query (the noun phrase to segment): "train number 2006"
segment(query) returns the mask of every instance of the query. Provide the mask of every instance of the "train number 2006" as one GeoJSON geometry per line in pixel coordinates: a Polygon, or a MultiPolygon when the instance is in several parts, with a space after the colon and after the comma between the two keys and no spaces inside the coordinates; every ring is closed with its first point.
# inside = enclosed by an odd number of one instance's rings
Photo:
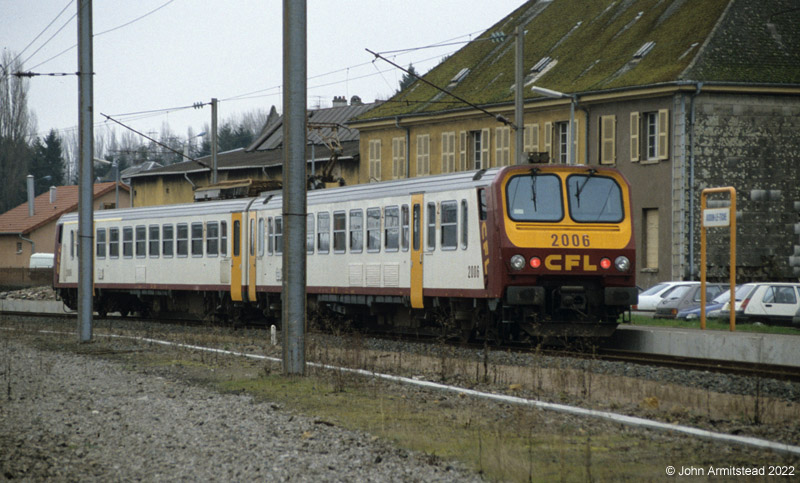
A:
{"type": "Polygon", "coordinates": [[[550,234],[552,243],[551,246],[556,247],[590,247],[590,238],[588,234],[579,235],[577,234],[570,235],[566,234],[559,235],[555,234],[550,234]]]}

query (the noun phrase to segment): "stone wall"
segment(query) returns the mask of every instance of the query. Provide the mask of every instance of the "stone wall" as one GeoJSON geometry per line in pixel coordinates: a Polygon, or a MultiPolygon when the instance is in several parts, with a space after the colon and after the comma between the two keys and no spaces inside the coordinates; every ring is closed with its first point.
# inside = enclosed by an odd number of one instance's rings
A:
{"type": "MultiPolygon", "coordinates": [[[[737,281],[797,281],[800,276],[800,98],[793,96],[710,94],[702,93],[696,100],[695,147],[695,205],[699,216],[692,217],[695,223],[694,240],[697,246],[695,263],[699,266],[700,250],[699,210],[701,189],[733,185],[737,192],[737,281]]],[[[708,229],[708,276],[710,280],[726,280],[729,275],[729,236],[726,228],[708,229]]],[[[727,206],[724,195],[709,198],[716,207],[727,206]]]]}

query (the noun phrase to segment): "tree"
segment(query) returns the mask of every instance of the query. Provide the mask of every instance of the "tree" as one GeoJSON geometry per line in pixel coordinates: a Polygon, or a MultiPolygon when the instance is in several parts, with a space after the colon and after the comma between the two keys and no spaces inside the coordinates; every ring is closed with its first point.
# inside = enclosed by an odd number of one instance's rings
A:
{"type": "Polygon", "coordinates": [[[35,129],[35,120],[29,112],[27,106],[28,80],[13,74],[22,71],[22,65],[11,51],[4,50],[0,64],[0,172],[4,178],[0,186],[0,214],[24,201],[26,190],[26,177],[32,154],[29,142],[35,129]]]}
{"type": "Polygon", "coordinates": [[[416,82],[418,75],[412,64],[409,64],[408,73],[404,74],[400,82],[398,93],[413,85],[414,82],[416,82]]]}
{"type": "Polygon", "coordinates": [[[59,186],[64,184],[64,163],[61,140],[58,136],[55,130],[51,130],[44,140],[37,139],[33,148],[33,157],[31,165],[30,173],[38,180],[46,176],[50,176],[49,183],[36,183],[35,193],[38,195],[48,190],[48,186],[59,186]]]}

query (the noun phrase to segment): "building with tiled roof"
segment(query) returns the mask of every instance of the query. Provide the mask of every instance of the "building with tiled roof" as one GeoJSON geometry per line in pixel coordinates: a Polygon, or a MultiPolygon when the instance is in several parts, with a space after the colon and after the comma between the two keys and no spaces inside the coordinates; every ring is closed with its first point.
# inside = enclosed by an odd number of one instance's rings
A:
{"type": "MultiPolygon", "coordinates": [[[[531,160],[616,166],[631,181],[637,244],[637,283],[645,287],[666,279],[698,279],[700,271],[700,193],[705,187],[732,186],[737,190],[738,245],[737,274],[739,280],[797,280],[800,275],[800,34],[800,5],[794,0],[661,0],[635,0],[592,2],[581,0],[530,0],[448,58],[407,88],[350,123],[361,133],[362,179],[387,179],[484,168],[531,160]],[[523,29],[523,126],[515,127],[516,28],[523,29]],[[523,153],[515,153],[515,135],[523,136],[523,153]]],[[[709,278],[728,281],[728,236],[720,230],[709,233],[709,278]]],[[[710,200],[717,205],[727,202],[717,197],[710,200]]]]}
{"type": "MultiPolygon", "coordinates": [[[[78,210],[79,188],[76,184],[68,186],[54,186],[48,191],[33,199],[33,212],[31,216],[31,204],[26,202],[0,215],[0,271],[11,269],[19,270],[28,268],[30,258],[33,253],[52,253],[55,245],[55,225],[60,216],[66,213],[74,212],[78,210]]],[[[117,193],[115,182],[95,184],[93,188],[94,201],[93,205],[95,210],[115,208],[117,193]]],[[[128,187],[120,182],[119,189],[119,207],[128,207],[130,200],[128,187]]],[[[7,278],[0,275],[0,284],[7,278]]]]}
{"type": "MultiPolygon", "coordinates": [[[[308,123],[306,156],[309,174],[316,175],[325,169],[335,149],[338,158],[331,170],[330,177],[337,180],[341,179],[343,184],[355,184],[367,181],[359,179],[359,131],[348,127],[349,120],[373,108],[378,104],[363,104],[357,96],[353,96],[349,105],[345,98],[335,98],[333,107],[308,111],[308,123]]],[[[219,153],[217,163],[218,181],[223,190],[231,186],[238,188],[241,183],[250,183],[256,187],[268,182],[279,183],[282,178],[283,156],[283,116],[272,114],[259,136],[246,148],[219,153]]],[[[210,155],[193,160],[131,174],[129,178],[134,192],[134,206],[140,206],[192,202],[199,192],[214,190],[210,187],[212,160],[210,155]]]]}

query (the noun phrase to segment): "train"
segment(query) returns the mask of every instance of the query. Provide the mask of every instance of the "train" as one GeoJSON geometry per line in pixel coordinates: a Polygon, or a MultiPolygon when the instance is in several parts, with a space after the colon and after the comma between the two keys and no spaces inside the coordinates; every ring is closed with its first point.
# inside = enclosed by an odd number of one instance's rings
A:
{"type": "MultiPolygon", "coordinates": [[[[608,337],[637,301],[634,234],[629,185],[624,176],[612,167],[545,164],[512,166],[309,191],[307,195],[307,308],[310,319],[327,326],[341,323],[397,332],[453,336],[466,340],[521,341],[558,337],[608,337]]],[[[280,323],[281,309],[283,233],[282,192],[273,190],[255,197],[94,212],[94,309],[101,317],[112,312],[189,317],[210,321],[259,320],[269,324],[280,323]]],[[[54,289],[68,307],[76,308],[78,297],[78,215],[74,213],[60,217],[56,232],[54,289]]]]}

